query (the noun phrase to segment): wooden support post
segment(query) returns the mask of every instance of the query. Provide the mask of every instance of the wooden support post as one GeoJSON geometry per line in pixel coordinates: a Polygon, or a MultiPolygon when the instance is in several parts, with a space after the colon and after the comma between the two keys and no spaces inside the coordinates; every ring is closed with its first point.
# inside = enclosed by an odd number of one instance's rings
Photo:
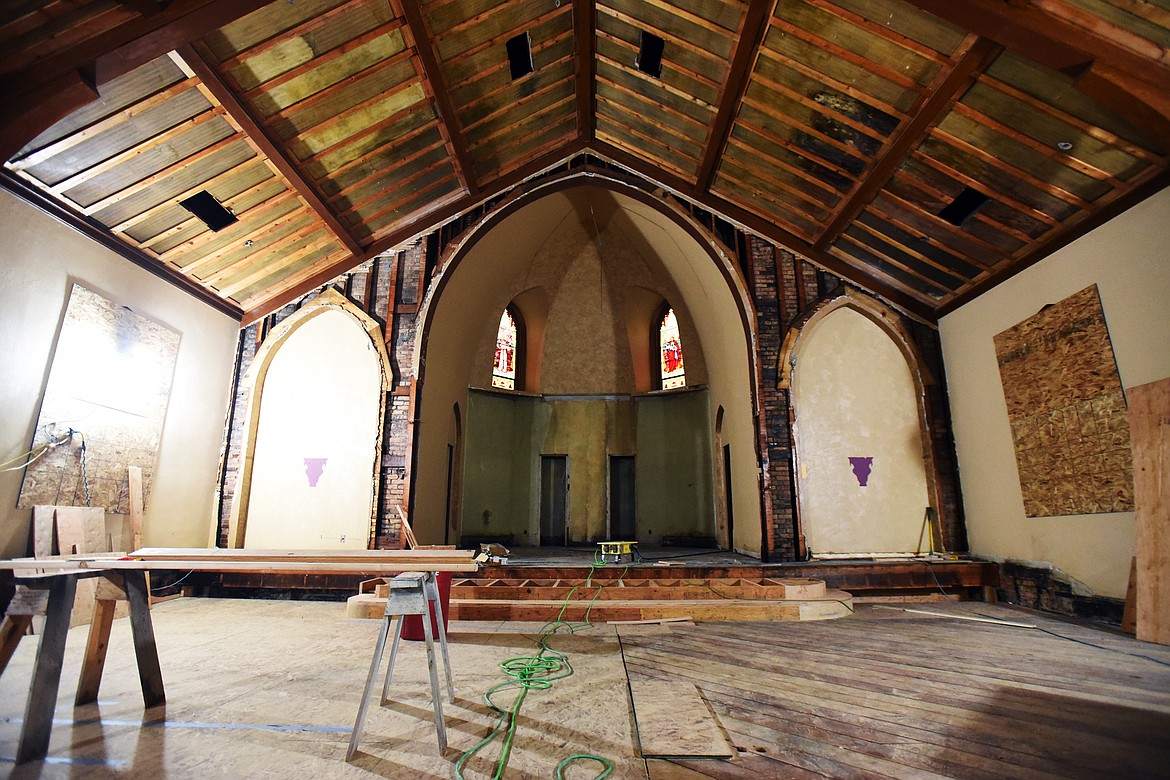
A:
{"type": "Polygon", "coordinates": [[[116,601],[126,599],[125,591],[120,585],[122,577],[118,575],[106,575],[106,579],[98,583],[93,618],[90,624],[89,636],[80,674],[75,701],[75,706],[96,702],[107,653],[111,631],[116,609],[116,601]]]}
{"type": "Polygon", "coordinates": [[[1134,454],[1134,483],[1136,530],[1136,635],[1139,640],[1170,645],[1170,523],[1166,522],[1170,514],[1167,486],[1170,480],[1170,377],[1128,389],[1129,418],[1134,454]]]}

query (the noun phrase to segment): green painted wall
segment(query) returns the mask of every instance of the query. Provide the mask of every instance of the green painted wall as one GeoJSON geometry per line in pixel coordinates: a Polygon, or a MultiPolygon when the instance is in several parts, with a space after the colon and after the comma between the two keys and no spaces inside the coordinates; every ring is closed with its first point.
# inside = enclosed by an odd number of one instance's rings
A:
{"type": "Polygon", "coordinates": [[[516,545],[539,544],[540,455],[566,455],[569,470],[568,519],[570,542],[587,543],[607,538],[609,455],[635,455],[639,538],[642,543],[657,544],[665,537],[714,537],[712,432],[708,393],[704,390],[645,396],[539,397],[470,389],[468,395],[461,537],[508,537],[516,545]]]}

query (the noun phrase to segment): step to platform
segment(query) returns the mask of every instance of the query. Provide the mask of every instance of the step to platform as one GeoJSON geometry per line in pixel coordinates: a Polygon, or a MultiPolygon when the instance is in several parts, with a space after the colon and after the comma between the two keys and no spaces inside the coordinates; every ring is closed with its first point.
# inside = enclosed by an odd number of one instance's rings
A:
{"type": "MultiPolygon", "coordinates": [[[[572,622],[590,621],[596,622],[685,618],[706,622],[824,620],[847,616],[853,610],[853,598],[848,592],[827,588],[824,581],[811,578],[721,577],[703,579],[670,577],[661,579],[644,577],[598,578],[549,577],[536,578],[518,577],[457,577],[452,581],[449,618],[457,620],[491,620],[546,621],[555,619],[564,607],[561,619],[572,622]]],[[[347,615],[352,618],[378,619],[384,615],[386,592],[370,583],[363,583],[363,591],[348,600],[347,615]]]]}

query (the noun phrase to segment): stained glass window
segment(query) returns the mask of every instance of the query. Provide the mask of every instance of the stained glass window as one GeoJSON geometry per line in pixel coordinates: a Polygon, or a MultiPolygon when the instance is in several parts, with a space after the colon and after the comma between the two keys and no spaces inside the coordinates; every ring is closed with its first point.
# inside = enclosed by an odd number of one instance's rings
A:
{"type": "Polygon", "coordinates": [[[514,390],[516,383],[517,337],[517,327],[511,312],[505,310],[502,315],[499,324],[496,342],[492,379],[492,386],[496,388],[514,390]]]}
{"type": "Polygon", "coordinates": [[[677,319],[673,309],[668,309],[659,326],[660,369],[661,373],[661,389],[672,389],[686,386],[683,356],[677,319]]]}

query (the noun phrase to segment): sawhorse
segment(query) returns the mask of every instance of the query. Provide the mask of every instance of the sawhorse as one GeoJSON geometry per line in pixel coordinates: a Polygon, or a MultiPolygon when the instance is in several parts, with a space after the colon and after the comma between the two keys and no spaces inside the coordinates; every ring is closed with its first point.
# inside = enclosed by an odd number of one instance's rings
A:
{"type": "Polygon", "coordinates": [[[441,755],[447,748],[447,740],[435,659],[429,604],[433,606],[446,678],[448,701],[454,704],[454,691],[441,603],[434,572],[409,572],[398,575],[391,580],[383,619],[351,737],[346,760],[352,760],[357,750],[367,713],[370,694],[377,676],[392,622],[395,626],[392,645],[382,690],[380,703],[383,707],[388,701],[391,681],[402,631],[402,620],[405,615],[420,615],[423,626],[426,654],[439,750],[441,755]]]}

